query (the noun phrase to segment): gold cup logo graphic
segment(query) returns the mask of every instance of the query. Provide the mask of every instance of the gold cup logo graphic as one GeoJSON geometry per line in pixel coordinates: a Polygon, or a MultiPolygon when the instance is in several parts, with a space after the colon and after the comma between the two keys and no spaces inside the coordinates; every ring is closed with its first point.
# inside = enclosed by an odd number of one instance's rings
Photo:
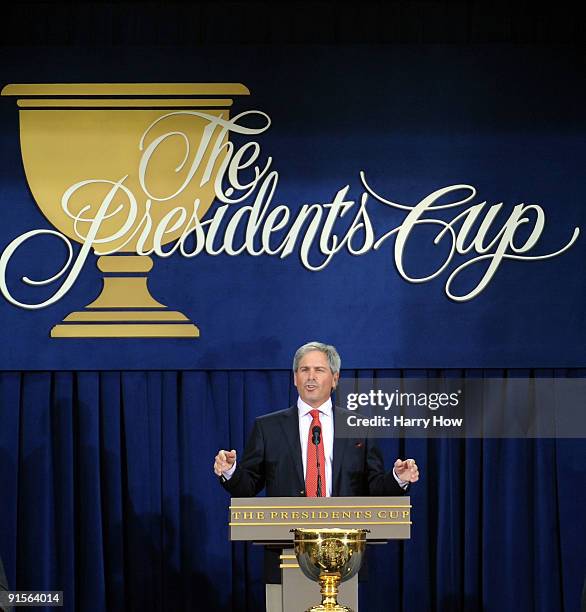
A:
{"type": "Polygon", "coordinates": [[[169,309],[150,294],[147,284],[147,274],[153,266],[152,258],[141,253],[151,250],[155,241],[161,246],[177,240],[194,220],[190,215],[203,216],[215,198],[214,184],[224,158],[228,132],[213,122],[214,118],[228,119],[233,96],[250,94],[246,86],[236,83],[188,83],[184,84],[112,84],[8,85],[2,91],[2,96],[18,96],[21,150],[27,181],[34,199],[48,221],[62,234],[92,250],[99,256],[97,266],[104,275],[101,294],[82,310],[70,314],[51,330],[51,337],[198,337],[200,331],[184,314],[169,309]]]}

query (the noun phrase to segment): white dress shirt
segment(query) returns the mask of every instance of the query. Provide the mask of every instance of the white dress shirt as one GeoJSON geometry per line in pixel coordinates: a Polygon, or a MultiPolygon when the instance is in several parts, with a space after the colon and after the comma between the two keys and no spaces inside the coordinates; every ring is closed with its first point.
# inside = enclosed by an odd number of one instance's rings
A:
{"type": "MultiPolygon", "coordinates": [[[[325,481],[326,479],[325,494],[327,497],[331,496],[332,486],[333,441],[334,435],[333,429],[334,429],[331,399],[328,399],[325,403],[318,407],[322,432],[325,460],[325,481]]],[[[314,408],[306,403],[299,397],[297,402],[299,422],[299,436],[301,448],[304,479],[305,481],[307,470],[307,444],[310,428],[313,418],[310,413],[314,408]]],[[[309,458],[315,461],[315,456],[309,458]]]]}

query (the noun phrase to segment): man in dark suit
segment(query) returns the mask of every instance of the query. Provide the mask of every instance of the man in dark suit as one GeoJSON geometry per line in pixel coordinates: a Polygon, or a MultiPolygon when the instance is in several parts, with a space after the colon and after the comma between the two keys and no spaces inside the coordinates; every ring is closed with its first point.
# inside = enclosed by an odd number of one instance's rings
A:
{"type": "MultiPolygon", "coordinates": [[[[214,471],[227,491],[234,497],[253,497],[265,487],[267,495],[275,497],[316,496],[383,496],[404,494],[410,483],[418,481],[419,475],[414,459],[397,459],[392,470],[385,472],[382,454],[374,441],[363,438],[334,438],[334,419],[336,414],[344,414],[346,410],[332,405],[331,395],[338,382],[341,362],[335,347],[317,342],[311,342],[297,349],[293,363],[294,382],[299,394],[297,404],[287,409],[262,416],[256,419],[241,460],[237,460],[236,450],[220,450],[215,458],[214,471]]],[[[265,581],[267,585],[267,602],[269,598],[268,585],[280,583],[279,558],[280,551],[268,548],[265,552],[265,581]]]]}
{"type": "Polygon", "coordinates": [[[386,472],[382,455],[377,445],[370,439],[334,438],[334,419],[336,414],[345,413],[344,409],[332,406],[331,395],[338,382],[341,361],[335,347],[312,341],[298,349],[293,362],[294,381],[299,393],[298,405],[257,418],[241,460],[237,460],[236,450],[220,450],[215,458],[214,471],[220,478],[225,489],[234,497],[256,496],[265,486],[267,496],[335,496],[402,495],[411,483],[417,481],[419,476],[417,465],[413,459],[403,460],[397,459],[392,470],[386,472]],[[315,486],[316,474],[314,458],[320,458],[320,491],[315,486]],[[319,443],[322,448],[316,451],[312,434],[317,424],[320,430],[319,443]]]}

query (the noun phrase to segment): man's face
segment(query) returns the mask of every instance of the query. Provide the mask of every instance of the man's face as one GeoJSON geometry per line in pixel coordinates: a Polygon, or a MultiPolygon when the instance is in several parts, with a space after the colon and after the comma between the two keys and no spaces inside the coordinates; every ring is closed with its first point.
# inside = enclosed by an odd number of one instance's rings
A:
{"type": "Polygon", "coordinates": [[[297,389],[302,400],[314,408],[316,408],[323,404],[329,398],[333,388],[337,385],[339,374],[332,374],[327,356],[321,351],[316,350],[308,352],[300,361],[297,370],[294,374],[294,382],[297,389]]]}

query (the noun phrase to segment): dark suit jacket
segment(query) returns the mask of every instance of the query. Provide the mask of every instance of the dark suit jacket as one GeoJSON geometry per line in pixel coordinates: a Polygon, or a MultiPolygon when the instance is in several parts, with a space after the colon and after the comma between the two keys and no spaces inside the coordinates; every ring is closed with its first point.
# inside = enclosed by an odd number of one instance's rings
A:
{"type": "MultiPolygon", "coordinates": [[[[262,416],[257,418],[242,457],[238,459],[236,470],[230,479],[223,482],[224,488],[234,497],[254,497],[265,487],[267,496],[276,497],[305,496],[305,491],[297,406],[293,406],[288,409],[262,416]]],[[[395,480],[392,470],[385,472],[383,457],[377,445],[367,438],[334,438],[332,474],[332,496],[378,496],[401,495],[405,493],[395,480]]],[[[338,407],[334,407],[334,419],[350,411],[338,407]]]]}

